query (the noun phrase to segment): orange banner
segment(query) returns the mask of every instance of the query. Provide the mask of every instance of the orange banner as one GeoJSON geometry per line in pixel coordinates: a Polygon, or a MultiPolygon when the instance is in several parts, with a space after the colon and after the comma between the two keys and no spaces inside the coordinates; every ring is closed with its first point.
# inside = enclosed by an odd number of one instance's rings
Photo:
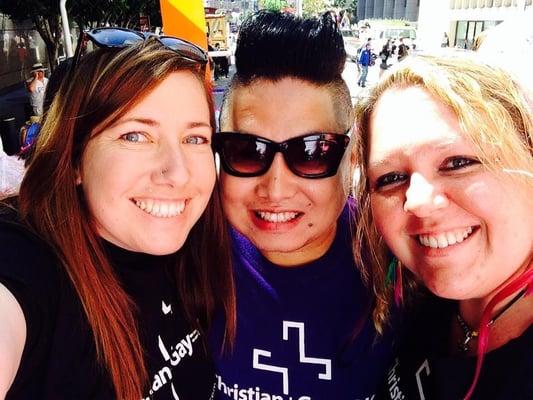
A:
{"type": "Polygon", "coordinates": [[[179,37],[188,40],[207,50],[207,40],[205,30],[206,24],[203,4],[203,0],[160,0],[161,11],[163,26],[163,30],[164,34],[179,37]]]}

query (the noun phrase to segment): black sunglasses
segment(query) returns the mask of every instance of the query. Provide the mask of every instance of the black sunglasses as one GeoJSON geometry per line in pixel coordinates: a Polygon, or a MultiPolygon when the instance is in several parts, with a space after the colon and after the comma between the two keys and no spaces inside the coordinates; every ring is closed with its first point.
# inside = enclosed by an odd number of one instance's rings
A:
{"type": "Polygon", "coordinates": [[[281,152],[287,165],[291,172],[300,177],[314,179],[330,177],[336,174],[346,148],[350,140],[349,134],[350,129],[343,134],[329,133],[311,133],[297,137],[278,143],[262,137],[246,133],[228,132],[220,132],[214,136],[214,147],[219,154],[223,170],[228,174],[239,177],[255,177],[265,174],[269,169],[277,152],[281,152]]]}
{"type": "Polygon", "coordinates": [[[176,52],[185,59],[198,63],[204,66],[207,64],[208,58],[207,53],[201,48],[194,44],[183,39],[170,36],[159,36],[152,34],[144,34],[140,32],[124,28],[104,27],[82,32],[79,39],[71,68],[72,71],[80,60],[83,52],[87,51],[86,47],[89,41],[98,47],[118,50],[132,45],[153,36],[166,47],[176,52]]]}

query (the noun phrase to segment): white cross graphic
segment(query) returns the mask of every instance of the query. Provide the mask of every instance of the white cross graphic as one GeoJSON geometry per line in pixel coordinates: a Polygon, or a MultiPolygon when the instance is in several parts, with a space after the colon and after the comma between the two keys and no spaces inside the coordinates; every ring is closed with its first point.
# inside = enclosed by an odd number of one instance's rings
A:
{"type": "MultiPolygon", "coordinates": [[[[318,374],[318,378],[322,380],[331,380],[332,378],[331,360],[327,359],[311,357],[306,356],[305,341],[305,325],[303,322],[283,321],[283,340],[287,341],[289,329],[292,328],[297,329],[298,335],[299,361],[306,364],[324,365],[324,372],[318,374]]],[[[271,358],[271,352],[260,349],[253,349],[253,368],[256,369],[280,373],[283,379],[283,395],[289,395],[289,389],[288,368],[261,363],[259,359],[260,357],[271,358]]]]}

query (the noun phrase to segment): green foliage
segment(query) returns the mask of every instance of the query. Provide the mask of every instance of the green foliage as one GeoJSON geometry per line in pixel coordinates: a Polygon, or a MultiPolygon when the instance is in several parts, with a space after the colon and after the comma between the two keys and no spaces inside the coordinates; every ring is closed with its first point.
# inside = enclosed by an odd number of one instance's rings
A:
{"type": "Polygon", "coordinates": [[[286,7],[288,5],[286,0],[260,0],[259,2],[259,6],[261,9],[265,9],[273,11],[279,11],[286,7]]]}
{"type": "Polygon", "coordinates": [[[356,15],[357,13],[357,6],[358,0],[334,0],[333,3],[333,7],[348,10],[351,14],[356,15]]]}
{"type": "MultiPolygon", "coordinates": [[[[67,2],[67,9],[71,26],[73,21],[82,29],[92,28],[108,24],[114,26],[133,28],[139,28],[139,18],[140,14],[148,15],[152,26],[162,26],[159,0],[73,0],[67,2]]],[[[6,14],[15,21],[31,20],[37,30],[46,44],[49,63],[52,68],[56,64],[58,47],[62,38],[59,4],[59,0],[0,0],[0,13],[6,14]]]]}
{"type": "Polygon", "coordinates": [[[76,0],[69,11],[78,25],[85,28],[101,26],[107,24],[131,28],[135,29],[139,27],[139,15],[142,14],[150,17],[151,26],[162,26],[159,0],[76,0]]]}
{"type": "Polygon", "coordinates": [[[332,5],[334,6],[332,7],[346,9],[349,2],[350,4],[351,0],[334,0],[332,5]]]}
{"type": "Polygon", "coordinates": [[[326,0],[303,0],[302,6],[303,15],[307,17],[310,16],[314,16],[318,15],[324,11],[326,11],[328,7],[325,1],[326,0]]]}

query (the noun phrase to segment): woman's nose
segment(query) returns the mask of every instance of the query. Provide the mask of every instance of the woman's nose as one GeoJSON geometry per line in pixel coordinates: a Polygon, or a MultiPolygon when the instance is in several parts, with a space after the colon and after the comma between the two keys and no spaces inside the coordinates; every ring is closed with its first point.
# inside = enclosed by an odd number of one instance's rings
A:
{"type": "Polygon", "coordinates": [[[444,207],[448,205],[448,200],[446,196],[438,190],[434,183],[433,184],[420,173],[413,173],[410,178],[409,186],[406,192],[406,197],[404,205],[404,211],[414,214],[420,217],[427,216],[436,210],[444,207]]]}

